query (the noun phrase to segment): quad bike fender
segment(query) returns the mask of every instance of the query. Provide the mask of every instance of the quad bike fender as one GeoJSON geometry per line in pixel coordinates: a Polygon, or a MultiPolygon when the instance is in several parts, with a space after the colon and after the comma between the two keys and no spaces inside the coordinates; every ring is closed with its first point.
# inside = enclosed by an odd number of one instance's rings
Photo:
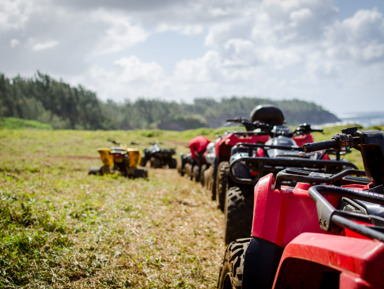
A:
{"type": "Polygon", "coordinates": [[[227,161],[230,159],[231,153],[231,148],[238,143],[264,143],[269,139],[269,135],[251,135],[243,133],[243,135],[241,132],[237,133],[233,132],[228,134],[222,138],[215,142],[215,149],[217,157],[218,157],[220,162],[223,161],[227,161]]]}
{"type": "Polygon", "coordinates": [[[333,279],[330,276],[336,277],[333,282],[338,282],[338,288],[384,288],[384,243],[378,241],[345,237],[346,236],[312,233],[303,233],[291,241],[284,250],[277,272],[273,288],[279,288],[284,285],[290,284],[293,289],[296,282],[303,282],[303,279],[308,278],[307,282],[313,282],[319,278],[324,278],[328,276],[328,281],[333,279]],[[307,276],[313,273],[318,277],[307,276]]]}
{"type": "Polygon", "coordinates": [[[100,148],[96,150],[99,152],[100,156],[100,158],[104,166],[112,167],[113,163],[113,157],[109,148],[100,148]]]}
{"type": "Polygon", "coordinates": [[[302,146],[306,143],[313,143],[314,141],[313,136],[310,134],[306,134],[302,135],[294,136],[293,139],[295,141],[298,146],[302,146]]]}
{"type": "Polygon", "coordinates": [[[271,288],[273,283],[278,266],[284,249],[280,247],[275,244],[269,242],[258,238],[250,238],[249,243],[244,255],[243,277],[242,289],[261,288],[271,288]]]}
{"type": "MultiPolygon", "coordinates": [[[[280,190],[275,189],[275,179],[273,174],[268,174],[260,179],[256,185],[254,191],[254,211],[252,229],[252,236],[266,240],[279,246],[284,247],[296,237],[303,232],[325,233],[319,227],[315,202],[311,198],[307,192],[311,184],[299,183],[294,187],[282,186],[280,190]]],[[[338,198],[334,196],[328,196],[327,198],[333,206],[337,206],[338,198]]]]}
{"type": "Polygon", "coordinates": [[[135,167],[139,166],[139,165],[141,161],[141,155],[139,150],[133,149],[127,149],[127,152],[129,156],[129,167],[135,167]]]}
{"type": "Polygon", "coordinates": [[[238,143],[264,143],[269,139],[269,135],[248,135],[244,134],[230,133],[227,138],[226,136],[224,139],[224,142],[226,145],[233,146],[237,144],[238,143]]]}

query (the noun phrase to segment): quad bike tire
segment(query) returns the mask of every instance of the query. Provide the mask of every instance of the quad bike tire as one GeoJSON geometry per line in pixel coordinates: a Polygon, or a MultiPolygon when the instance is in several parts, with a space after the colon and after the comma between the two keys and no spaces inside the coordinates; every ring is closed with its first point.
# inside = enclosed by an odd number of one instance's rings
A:
{"type": "Polygon", "coordinates": [[[186,163],[184,166],[184,175],[188,176],[191,180],[192,172],[192,165],[190,163],[186,163]]]}
{"type": "Polygon", "coordinates": [[[110,174],[111,173],[110,170],[109,166],[103,166],[101,167],[91,167],[89,170],[88,175],[101,175],[101,176],[106,174],[110,174]]]}
{"type": "Polygon", "coordinates": [[[190,179],[196,181],[194,182],[199,182],[200,180],[200,169],[198,165],[194,165],[196,166],[193,166],[192,179],[190,179]]]}
{"type": "Polygon", "coordinates": [[[204,178],[203,187],[204,187],[211,191],[212,189],[212,182],[213,178],[212,173],[213,175],[213,169],[211,165],[209,168],[205,170],[203,174],[204,174],[204,178]]]}
{"type": "Polygon", "coordinates": [[[253,288],[264,289],[268,289],[272,288],[273,283],[280,259],[282,255],[283,249],[275,244],[262,239],[254,238],[242,238],[234,241],[229,244],[226,249],[223,262],[220,268],[220,270],[217,289],[248,289],[253,288]]]}
{"type": "Polygon", "coordinates": [[[217,180],[216,189],[216,199],[218,202],[218,208],[222,211],[224,212],[225,202],[227,190],[229,171],[229,162],[225,161],[219,163],[218,168],[217,180]]]}
{"type": "Polygon", "coordinates": [[[211,166],[210,179],[210,185],[211,199],[214,201],[216,201],[217,193],[217,176],[216,178],[214,177],[215,167],[213,166],[211,166]]]}
{"type": "Polygon", "coordinates": [[[186,171],[185,167],[187,163],[184,155],[181,155],[181,159],[179,164],[178,165],[178,170],[181,176],[184,176],[186,172],[184,171],[186,171]]]}
{"type": "Polygon", "coordinates": [[[140,166],[145,167],[147,163],[147,159],[146,158],[142,158],[140,162],[140,166]]]}
{"type": "Polygon", "coordinates": [[[245,238],[243,239],[239,239],[229,244],[226,249],[223,262],[220,268],[218,283],[217,288],[220,289],[241,289],[243,280],[243,272],[245,253],[249,243],[250,238],[245,238]]]}
{"type": "Polygon", "coordinates": [[[88,172],[88,175],[99,175],[100,173],[100,168],[98,167],[91,167],[88,172]]]}
{"type": "Polygon", "coordinates": [[[110,174],[111,172],[110,167],[106,165],[105,165],[101,167],[99,171],[100,175],[110,174]]]}
{"type": "Polygon", "coordinates": [[[200,178],[199,181],[202,186],[204,186],[204,176],[205,178],[204,172],[206,171],[207,167],[207,166],[208,165],[204,164],[201,166],[200,175],[199,174],[200,178]]]}
{"type": "Polygon", "coordinates": [[[151,168],[161,168],[162,166],[160,159],[159,159],[155,157],[151,157],[150,162],[151,168]]]}
{"type": "Polygon", "coordinates": [[[148,177],[148,173],[147,169],[139,169],[137,168],[134,173],[134,178],[142,178],[147,179],[148,177]]]}
{"type": "Polygon", "coordinates": [[[176,159],[171,158],[169,161],[168,166],[170,169],[175,169],[177,167],[177,163],[176,159]]]}
{"type": "Polygon", "coordinates": [[[225,218],[224,235],[225,243],[228,244],[236,239],[248,237],[250,236],[252,227],[253,209],[254,200],[253,187],[251,186],[245,186],[241,187],[232,187],[228,190],[224,212],[225,218]]]}

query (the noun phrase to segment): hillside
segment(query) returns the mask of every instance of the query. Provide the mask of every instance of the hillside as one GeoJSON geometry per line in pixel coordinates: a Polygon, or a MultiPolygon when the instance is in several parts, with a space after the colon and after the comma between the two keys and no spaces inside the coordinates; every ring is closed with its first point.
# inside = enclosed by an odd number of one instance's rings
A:
{"type": "Polygon", "coordinates": [[[0,74],[0,118],[9,117],[39,121],[56,129],[116,130],[143,129],[159,129],[179,131],[204,127],[211,128],[217,128],[225,125],[227,119],[238,117],[248,117],[251,110],[259,104],[272,104],[281,108],[285,114],[286,122],[291,125],[295,125],[305,122],[313,124],[320,124],[340,121],[337,117],[314,103],[295,99],[276,101],[264,98],[231,96],[217,100],[210,98],[198,98],[191,104],[159,100],[141,99],[130,101],[128,96],[124,102],[118,103],[112,100],[102,101],[98,98],[96,93],[88,90],[81,86],[73,87],[62,81],[56,80],[49,76],[38,72],[32,79],[26,79],[19,76],[12,79],[7,78],[4,74],[0,74]]]}

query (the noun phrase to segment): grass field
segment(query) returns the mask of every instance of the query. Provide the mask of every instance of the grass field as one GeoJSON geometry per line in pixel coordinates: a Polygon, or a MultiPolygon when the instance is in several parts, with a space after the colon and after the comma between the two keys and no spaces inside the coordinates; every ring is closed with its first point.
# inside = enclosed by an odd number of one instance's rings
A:
{"type": "Polygon", "coordinates": [[[104,132],[25,130],[0,130],[0,199],[0,288],[209,288],[215,287],[218,274],[218,268],[224,250],[222,226],[223,217],[211,200],[208,192],[199,185],[179,176],[176,170],[163,169],[149,170],[149,180],[131,180],[116,176],[87,176],[88,167],[101,165],[96,148],[110,145],[106,140],[112,138],[128,142],[134,139],[144,146],[150,141],[164,141],[163,146],[177,147],[180,152],[188,144],[174,132],[162,139],[159,132],[104,132]]]}
{"type": "MultiPolygon", "coordinates": [[[[96,149],[110,146],[106,139],[111,138],[127,143],[133,140],[139,143],[136,147],[143,149],[151,141],[161,142],[163,147],[175,147],[179,153],[186,152],[188,141],[195,136],[204,134],[213,139],[224,130],[199,130],[182,132],[150,131],[90,131],[16,130],[0,129],[0,288],[215,288],[219,269],[225,249],[223,238],[223,216],[211,199],[210,193],[197,184],[179,176],[176,170],[162,169],[149,169],[149,179],[126,179],[116,175],[104,176],[87,176],[89,167],[102,165],[96,149]]],[[[325,135],[315,135],[317,140],[327,139],[341,128],[325,128],[325,135]]],[[[358,154],[351,154],[348,158],[361,164],[358,154]]]]}

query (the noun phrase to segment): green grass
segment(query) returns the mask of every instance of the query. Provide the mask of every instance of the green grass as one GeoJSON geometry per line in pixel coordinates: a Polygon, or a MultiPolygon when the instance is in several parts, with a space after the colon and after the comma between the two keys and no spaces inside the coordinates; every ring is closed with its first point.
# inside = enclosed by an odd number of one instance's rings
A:
{"type": "Polygon", "coordinates": [[[122,142],[139,141],[141,148],[151,141],[156,140],[170,146],[185,148],[187,144],[177,132],[166,132],[148,137],[141,131],[120,132],[8,130],[0,130],[0,155],[2,159],[0,168],[0,288],[201,288],[215,288],[223,248],[222,215],[210,199],[210,195],[201,186],[179,176],[175,170],[149,170],[149,179],[130,180],[115,175],[99,177],[87,175],[89,167],[102,165],[96,148],[110,145],[106,139],[115,138],[122,142]]]}
{"type": "Polygon", "coordinates": [[[32,120],[28,120],[11,117],[6,117],[8,118],[0,119],[0,128],[9,129],[35,129],[48,130],[52,130],[51,126],[47,124],[44,124],[40,122],[32,120]]]}
{"type": "MultiPolygon", "coordinates": [[[[213,140],[217,134],[222,134],[226,129],[218,130],[204,129],[181,132],[165,131],[87,131],[19,129],[15,130],[1,129],[0,137],[0,288],[215,288],[225,246],[223,240],[223,216],[210,199],[210,193],[197,184],[179,176],[175,170],[161,169],[149,169],[149,179],[126,179],[116,175],[104,176],[87,176],[89,167],[102,165],[96,149],[112,145],[106,140],[112,138],[128,144],[131,140],[140,143],[134,147],[142,149],[152,142],[161,142],[163,147],[175,147],[178,153],[187,151],[188,140],[202,133],[213,140]]],[[[340,131],[341,127],[324,128],[324,134],[315,134],[315,140],[328,139],[340,131]]],[[[356,151],[347,156],[361,165],[361,158],[356,151]]]]}

